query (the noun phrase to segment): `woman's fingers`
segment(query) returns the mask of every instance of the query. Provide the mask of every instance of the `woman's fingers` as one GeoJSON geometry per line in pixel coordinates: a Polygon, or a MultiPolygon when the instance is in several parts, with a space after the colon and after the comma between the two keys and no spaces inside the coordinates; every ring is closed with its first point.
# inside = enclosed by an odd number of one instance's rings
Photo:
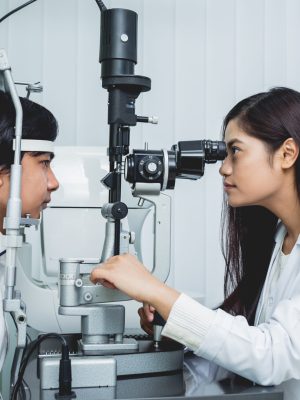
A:
{"type": "Polygon", "coordinates": [[[104,286],[109,283],[111,284],[108,279],[108,272],[103,266],[103,264],[99,264],[99,267],[92,270],[90,276],[90,278],[91,282],[96,283],[94,284],[98,283],[102,284],[104,286]]]}
{"type": "Polygon", "coordinates": [[[155,308],[152,306],[146,303],[143,303],[143,309],[145,317],[148,322],[152,322],[154,317],[155,308]]]}
{"type": "Polygon", "coordinates": [[[116,286],[108,281],[106,280],[102,279],[98,281],[98,283],[107,288],[112,289],[116,289],[116,286]]]}
{"type": "Polygon", "coordinates": [[[144,308],[139,308],[138,311],[138,313],[140,317],[140,325],[141,327],[147,334],[152,335],[153,333],[153,328],[152,324],[147,318],[145,313],[144,308]]]}
{"type": "Polygon", "coordinates": [[[129,254],[114,256],[109,259],[95,268],[91,273],[90,279],[94,283],[98,282],[109,288],[117,288],[135,300],[143,302],[151,302],[151,299],[154,293],[157,293],[157,287],[161,287],[162,283],[158,279],[151,275],[144,265],[139,262],[137,258],[129,254]]]}

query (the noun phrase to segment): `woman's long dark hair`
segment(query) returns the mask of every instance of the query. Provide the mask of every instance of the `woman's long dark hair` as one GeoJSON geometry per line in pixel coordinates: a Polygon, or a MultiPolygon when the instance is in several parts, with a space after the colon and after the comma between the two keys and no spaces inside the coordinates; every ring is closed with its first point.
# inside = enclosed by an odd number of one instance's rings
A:
{"type": "MultiPolygon", "coordinates": [[[[222,250],[226,265],[224,287],[225,299],[221,308],[234,315],[244,315],[250,324],[253,324],[258,300],[264,283],[274,244],[274,239],[277,223],[277,217],[268,210],[260,206],[234,207],[229,206],[224,198],[222,214],[222,250]]],[[[241,129],[249,135],[257,138],[266,143],[271,155],[281,146],[286,139],[293,138],[300,149],[300,93],[288,88],[280,87],[248,97],[233,107],[224,119],[223,128],[223,136],[230,120],[236,119],[241,129]]],[[[295,186],[300,196],[300,156],[295,163],[296,179],[295,186]]]]}

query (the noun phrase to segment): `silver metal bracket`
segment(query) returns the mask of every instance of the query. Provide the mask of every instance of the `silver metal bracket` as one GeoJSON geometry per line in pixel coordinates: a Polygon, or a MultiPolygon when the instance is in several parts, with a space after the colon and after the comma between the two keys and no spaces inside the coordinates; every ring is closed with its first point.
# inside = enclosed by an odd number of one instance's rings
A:
{"type": "Polygon", "coordinates": [[[161,192],[161,188],[159,183],[137,183],[132,192],[133,196],[148,201],[154,205],[154,264],[151,273],[156,277],[165,283],[169,275],[171,260],[171,197],[161,192]]]}
{"type": "Polygon", "coordinates": [[[101,260],[97,260],[93,263],[90,262],[86,264],[82,260],[78,259],[67,258],[65,259],[60,259],[60,277],[59,275],[60,289],[60,305],[63,307],[76,307],[81,305],[85,305],[108,302],[123,301],[131,299],[128,296],[118,290],[113,290],[105,287],[99,284],[95,285],[90,282],[89,275],[93,267],[99,264],[101,260]]]}
{"type": "Polygon", "coordinates": [[[11,68],[9,64],[8,59],[6,53],[4,49],[0,49],[0,71],[10,70],[11,68]]]}
{"type": "Polygon", "coordinates": [[[114,354],[133,353],[138,351],[138,342],[134,339],[123,339],[123,343],[118,343],[114,342],[112,343],[98,344],[94,344],[84,343],[81,339],[79,342],[79,347],[85,355],[109,355],[114,354]]]}
{"type": "Polygon", "coordinates": [[[99,304],[97,305],[90,305],[74,307],[60,307],[58,312],[62,315],[77,316],[81,316],[81,326],[82,338],[79,342],[79,347],[84,354],[117,354],[138,351],[138,344],[136,340],[132,339],[123,339],[125,319],[125,310],[124,306],[118,305],[107,305],[99,304]]]}
{"type": "Polygon", "coordinates": [[[16,299],[4,299],[3,302],[3,310],[10,313],[12,317],[15,322],[17,330],[17,348],[24,348],[26,344],[26,338],[27,318],[25,313],[23,310],[23,306],[20,299],[14,298],[16,299]]]}

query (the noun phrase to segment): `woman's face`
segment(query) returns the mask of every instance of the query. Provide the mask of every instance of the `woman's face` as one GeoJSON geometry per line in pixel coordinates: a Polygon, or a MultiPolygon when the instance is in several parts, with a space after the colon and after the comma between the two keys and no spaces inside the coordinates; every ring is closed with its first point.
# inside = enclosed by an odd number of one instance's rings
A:
{"type": "Polygon", "coordinates": [[[281,167],[280,151],[270,154],[264,142],[246,133],[240,128],[236,119],[232,119],[228,124],[225,133],[225,139],[228,154],[219,170],[224,179],[224,191],[226,192],[229,205],[235,207],[251,205],[261,205],[266,207],[270,206],[270,202],[274,200],[281,189],[284,177],[283,171],[281,167]]]}
{"type": "MultiPolygon", "coordinates": [[[[46,208],[51,199],[51,193],[59,188],[59,184],[51,168],[51,156],[49,152],[38,156],[33,156],[26,152],[22,159],[22,174],[21,187],[22,209],[22,215],[30,214],[32,218],[39,218],[41,211],[46,208]]],[[[0,198],[1,208],[5,209],[9,197],[10,177],[9,173],[2,172],[0,175],[0,198]]]]}

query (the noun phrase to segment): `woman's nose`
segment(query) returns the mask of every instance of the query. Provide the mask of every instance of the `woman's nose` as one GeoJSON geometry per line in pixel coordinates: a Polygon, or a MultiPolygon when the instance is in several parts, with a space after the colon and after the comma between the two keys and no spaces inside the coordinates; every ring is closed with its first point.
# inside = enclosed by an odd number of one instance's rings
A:
{"type": "Polygon", "coordinates": [[[228,176],[232,174],[232,168],[231,163],[228,156],[227,156],[222,163],[221,168],[220,166],[219,172],[223,177],[228,176]]]}

